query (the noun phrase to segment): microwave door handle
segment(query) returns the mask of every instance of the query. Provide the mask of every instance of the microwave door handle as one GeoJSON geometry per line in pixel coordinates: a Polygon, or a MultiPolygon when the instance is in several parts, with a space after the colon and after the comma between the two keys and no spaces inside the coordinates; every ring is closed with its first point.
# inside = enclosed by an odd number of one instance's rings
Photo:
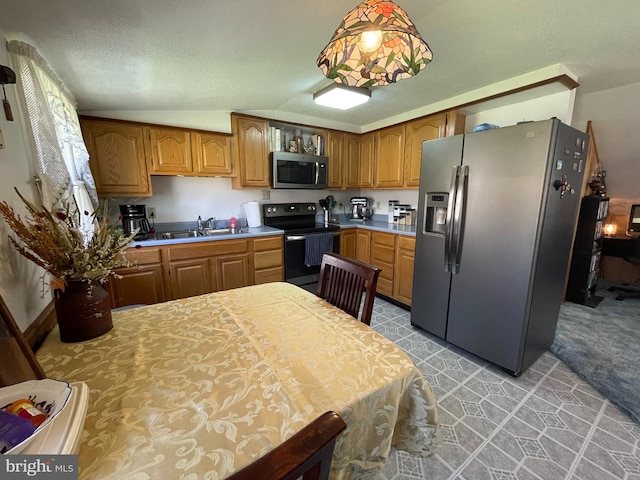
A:
{"type": "Polygon", "coordinates": [[[453,234],[454,236],[453,227],[453,213],[455,205],[455,200],[457,189],[460,166],[455,166],[452,171],[451,182],[449,193],[447,211],[445,223],[445,234],[444,239],[445,243],[444,254],[444,266],[445,272],[450,273],[452,270],[452,262],[451,255],[453,234]]]}
{"type": "Polygon", "coordinates": [[[319,162],[315,162],[315,185],[318,185],[319,183],[319,178],[320,164],[319,162]]]}

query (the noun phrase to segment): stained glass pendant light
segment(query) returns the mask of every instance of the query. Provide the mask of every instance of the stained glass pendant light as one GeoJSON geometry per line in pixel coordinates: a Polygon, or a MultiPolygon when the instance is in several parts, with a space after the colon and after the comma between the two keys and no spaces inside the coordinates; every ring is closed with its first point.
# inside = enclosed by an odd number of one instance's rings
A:
{"type": "Polygon", "coordinates": [[[366,87],[387,85],[418,74],[432,59],[431,51],[404,10],[390,0],[365,0],[347,14],[335,32],[331,40],[318,57],[317,64],[327,78],[354,87],[366,87]]]}

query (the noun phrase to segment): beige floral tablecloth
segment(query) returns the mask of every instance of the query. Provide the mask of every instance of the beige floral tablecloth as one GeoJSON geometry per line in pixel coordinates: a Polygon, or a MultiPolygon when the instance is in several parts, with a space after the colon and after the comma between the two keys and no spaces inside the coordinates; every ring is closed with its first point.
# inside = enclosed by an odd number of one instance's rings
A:
{"type": "Polygon", "coordinates": [[[391,445],[415,454],[427,455],[433,452],[438,438],[436,399],[424,377],[403,351],[378,333],[303,289],[284,283],[270,283],[163,303],[113,313],[114,329],[98,339],[74,344],[62,343],[55,328],[36,355],[49,377],[72,382],[85,381],[90,389],[90,403],[79,453],[80,479],[221,479],[245,466],[284,441],[325,411],[336,410],[348,425],[336,443],[331,474],[334,479],[354,479],[383,468],[391,445]]]}

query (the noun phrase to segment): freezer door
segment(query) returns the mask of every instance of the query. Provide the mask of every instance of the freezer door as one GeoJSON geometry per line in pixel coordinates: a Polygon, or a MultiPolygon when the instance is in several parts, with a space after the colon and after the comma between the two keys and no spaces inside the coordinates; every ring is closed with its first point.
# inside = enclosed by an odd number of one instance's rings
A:
{"type": "Polygon", "coordinates": [[[453,168],[461,164],[464,135],[460,135],[422,142],[421,182],[419,192],[418,213],[411,316],[411,323],[445,339],[451,274],[445,271],[445,233],[430,233],[425,231],[426,204],[429,193],[441,192],[449,193],[453,168]]]}
{"type": "Polygon", "coordinates": [[[545,189],[545,177],[548,165],[552,120],[474,133],[465,135],[463,165],[468,167],[468,180],[463,209],[463,223],[458,274],[452,275],[449,311],[446,340],[464,349],[514,372],[519,368],[526,326],[532,269],[541,222],[540,217],[545,189]]]}

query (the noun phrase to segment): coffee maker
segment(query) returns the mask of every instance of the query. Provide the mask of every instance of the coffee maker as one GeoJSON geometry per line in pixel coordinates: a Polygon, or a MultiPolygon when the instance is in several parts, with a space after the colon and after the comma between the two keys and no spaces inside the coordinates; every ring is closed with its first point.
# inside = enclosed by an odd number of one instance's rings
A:
{"type": "Polygon", "coordinates": [[[362,221],[370,219],[373,215],[373,208],[371,208],[371,199],[364,197],[351,197],[350,201],[351,205],[350,213],[347,213],[347,217],[351,220],[356,221],[362,221]]]}
{"type": "Polygon", "coordinates": [[[136,240],[143,240],[148,238],[152,230],[146,216],[146,205],[136,204],[123,204],[119,206],[122,217],[123,230],[125,234],[132,234],[136,229],[140,229],[134,238],[136,240]]]}

